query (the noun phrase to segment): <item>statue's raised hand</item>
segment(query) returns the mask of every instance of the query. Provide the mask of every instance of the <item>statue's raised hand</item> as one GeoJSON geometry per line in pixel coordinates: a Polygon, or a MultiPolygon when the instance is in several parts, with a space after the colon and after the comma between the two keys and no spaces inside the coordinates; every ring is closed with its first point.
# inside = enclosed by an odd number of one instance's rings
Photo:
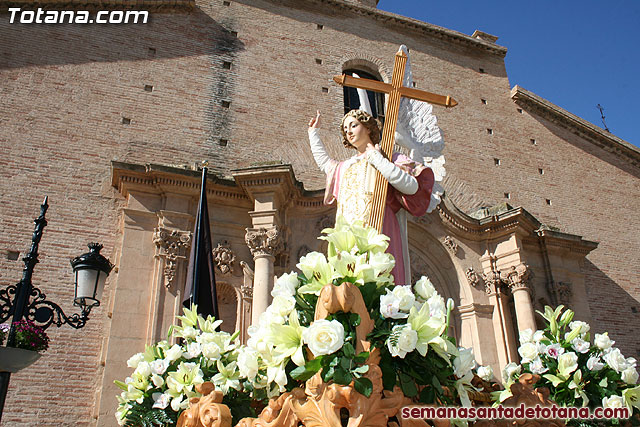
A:
{"type": "Polygon", "coordinates": [[[309,121],[309,128],[319,128],[320,122],[320,113],[318,109],[317,112],[316,116],[309,121]]]}

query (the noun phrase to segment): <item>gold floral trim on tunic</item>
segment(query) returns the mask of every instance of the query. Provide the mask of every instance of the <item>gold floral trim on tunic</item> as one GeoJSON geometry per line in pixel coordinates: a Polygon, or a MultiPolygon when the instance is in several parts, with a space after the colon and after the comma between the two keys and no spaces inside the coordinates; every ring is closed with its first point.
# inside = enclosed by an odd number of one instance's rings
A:
{"type": "Polygon", "coordinates": [[[339,192],[338,197],[336,218],[342,215],[349,224],[355,221],[362,221],[363,223],[369,220],[372,207],[373,191],[369,188],[372,181],[368,176],[372,171],[365,157],[348,167],[344,173],[340,182],[339,192]]]}

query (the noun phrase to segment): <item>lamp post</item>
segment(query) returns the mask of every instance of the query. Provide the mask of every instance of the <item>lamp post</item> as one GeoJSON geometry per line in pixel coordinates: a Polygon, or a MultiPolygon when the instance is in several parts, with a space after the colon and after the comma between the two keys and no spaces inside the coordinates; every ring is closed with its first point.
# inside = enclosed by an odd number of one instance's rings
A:
{"type": "MultiPolygon", "coordinates": [[[[84,327],[88,319],[92,307],[100,305],[100,299],[106,278],[109,274],[113,266],[100,252],[102,245],[95,243],[88,244],[90,251],[73,259],[71,263],[75,276],[75,284],[74,305],[81,307],[81,313],[76,313],[70,316],[65,315],[62,309],[55,303],[47,300],[45,294],[32,284],[32,276],[35,265],[38,261],[38,247],[44,228],[47,224],[45,217],[48,206],[48,197],[44,198],[39,217],[34,220],[35,228],[32,237],[32,243],[29,253],[23,258],[24,264],[22,279],[15,285],[11,285],[0,291],[0,323],[6,322],[12,315],[12,320],[7,340],[6,347],[15,347],[16,333],[15,322],[25,319],[30,320],[45,330],[54,323],[58,328],[66,323],[76,329],[84,327]]],[[[0,420],[1,420],[11,373],[7,372],[0,372],[0,420]]]]}

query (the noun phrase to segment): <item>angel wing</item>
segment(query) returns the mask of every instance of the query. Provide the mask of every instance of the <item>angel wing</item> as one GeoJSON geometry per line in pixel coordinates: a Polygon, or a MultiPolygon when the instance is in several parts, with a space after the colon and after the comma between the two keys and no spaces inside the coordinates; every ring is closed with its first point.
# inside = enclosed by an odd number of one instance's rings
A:
{"type": "MultiPolygon", "coordinates": [[[[432,111],[432,105],[426,102],[406,98],[402,98],[399,109],[396,135],[396,143],[410,150],[410,156],[414,161],[419,162],[432,169],[435,179],[430,202],[427,212],[432,212],[440,202],[444,190],[442,182],[446,174],[444,156],[442,152],[444,148],[444,141],[435,116],[432,111]]],[[[413,80],[408,51],[404,44],[400,48],[407,56],[403,86],[412,87],[413,80]]]]}

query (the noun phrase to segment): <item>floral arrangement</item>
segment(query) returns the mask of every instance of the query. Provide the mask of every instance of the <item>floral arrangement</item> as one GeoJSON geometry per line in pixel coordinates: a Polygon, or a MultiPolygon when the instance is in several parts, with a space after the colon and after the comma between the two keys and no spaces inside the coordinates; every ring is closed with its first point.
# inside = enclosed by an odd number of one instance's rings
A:
{"type": "MultiPolygon", "coordinates": [[[[503,369],[503,379],[506,379],[505,390],[499,394],[498,400],[502,401],[510,396],[510,386],[524,373],[538,374],[542,377],[535,387],[547,387],[550,391],[550,398],[560,406],[571,407],[596,407],[615,408],[627,407],[631,413],[637,413],[640,408],[640,386],[636,385],[638,381],[638,373],[636,369],[636,358],[625,358],[609,337],[607,332],[595,335],[591,344],[590,326],[583,321],[573,320],[574,312],[561,306],[554,309],[546,305],[544,313],[540,313],[546,321],[546,329],[533,332],[529,329],[520,332],[520,346],[518,350],[521,357],[521,364],[510,363],[503,369]]],[[[588,420],[572,420],[573,425],[591,426],[588,420]]]]}
{"type": "Polygon", "coordinates": [[[115,415],[120,425],[156,425],[175,424],[178,416],[189,404],[189,398],[201,395],[194,389],[197,385],[209,380],[226,395],[224,401],[234,413],[234,421],[253,414],[249,406],[249,397],[240,393],[241,389],[237,364],[239,346],[235,341],[237,334],[233,335],[216,330],[223,321],[213,319],[210,315],[206,319],[197,314],[197,307],[192,305],[191,309],[184,309],[184,316],[178,316],[182,326],[174,326],[169,330],[168,339],[172,337],[181,338],[181,343],[172,345],[166,340],[146,347],[145,352],[136,354],[128,360],[127,365],[135,370],[123,381],[115,381],[116,385],[123,390],[117,398],[119,405],[115,415]]]}
{"type": "MultiPolygon", "coordinates": [[[[49,346],[49,338],[44,329],[28,320],[22,320],[13,323],[15,330],[15,343],[14,347],[39,352],[43,352],[47,350],[49,346]]],[[[0,344],[3,344],[9,333],[10,325],[5,323],[0,325],[0,344]]]]}
{"type": "MultiPolygon", "coordinates": [[[[316,303],[323,287],[329,284],[340,285],[348,281],[359,289],[374,325],[373,331],[367,338],[372,345],[371,350],[379,352],[384,387],[388,390],[400,385],[405,395],[427,404],[461,402],[468,407],[475,360],[470,349],[458,349],[447,333],[453,301],[445,302],[425,276],[413,286],[395,286],[391,272],[396,261],[386,252],[389,239],[372,228],[339,220],[335,228],[323,230],[324,236],[320,237],[328,242],[328,255],[312,252],[301,258],[297,266],[301,273],[285,273],[276,280],[272,292],[273,302],[260,317],[258,324],[249,328],[247,345],[241,346],[235,340],[237,336],[215,331],[220,322],[197,315],[194,307],[179,318],[182,326],[173,328],[169,335],[182,338],[182,343],[170,345],[168,341],[161,342],[132,357],[127,364],[136,370],[123,382],[116,382],[122,390],[116,417],[121,424],[138,425],[144,421],[173,422],[188,405],[189,398],[199,396],[194,385],[211,380],[225,395],[223,402],[230,407],[235,424],[240,418],[252,415],[249,400],[265,403],[268,399],[299,386],[318,372],[324,381],[347,385],[352,383],[356,390],[366,396],[372,394],[372,383],[367,377],[369,352],[356,352],[356,329],[362,320],[359,314],[339,312],[328,315],[326,319],[314,320],[316,303]]],[[[490,368],[482,368],[485,376],[491,376],[490,368]]]]}
{"type": "Polygon", "coordinates": [[[242,376],[246,376],[255,397],[278,395],[319,372],[324,381],[347,385],[353,382],[355,389],[366,396],[371,394],[371,381],[363,375],[368,371],[367,352],[356,354],[356,328],[361,320],[357,313],[335,313],[322,320],[313,321],[318,295],[325,284],[339,285],[347,281],[358,287],[375,326],[368,339],[380,353],[384,387],[390,389],[399,384],[406,396],[415,398],[423,403],[450,402],[459,398],[466,405],[470,404],[468,393],[475,363],[471,350],[457,348],[447,332],[453,301],[445,302],[425,276],[413,286],[395,286],[391,272],[395,263],[393,257],[386,253],[389,238],[357,223],[349,225],[339,218],[334,229],[324,229],[320,239],[328,241],[328,256],[314,251],[302,257],[297,265],[302,274],[287,273],[277,279],[272,292],[273,302],[261,316],[258,325],[249,328],[250,340],[239,351],[238,365],[242,376]]]}

